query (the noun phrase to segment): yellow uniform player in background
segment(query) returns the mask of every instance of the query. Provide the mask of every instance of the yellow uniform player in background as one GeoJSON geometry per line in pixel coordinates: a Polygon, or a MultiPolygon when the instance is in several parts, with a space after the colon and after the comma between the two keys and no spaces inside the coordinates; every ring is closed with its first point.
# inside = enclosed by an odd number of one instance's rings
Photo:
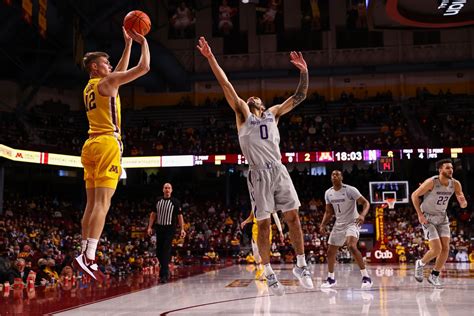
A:
{"type": "MultiPolygon", "coordinates": [[[[247,224],[251,222],[253,223],[252,228],[252,238],[251,242],[252,250],[255,260],[256,266],[257,264],[257,269],[255,277],[256,280],[265,280],[264,273],[264,269],[262,264],[260,255],[257,244],[258,232],[258,228],[257,221],[252,210],[247,218],[241,224],[241,229],[243,229],[247,224]]],[[[277,214],[278,213],[272,213],[275,223],[279,231],[280,235],[280,241],[283,242],[284,240],[284,235],[283,235],[281,223],[277,214]]],[[[271,245],[272,239],[272,231],[270,228],[270,232],[269,239],[271,245]]]]}

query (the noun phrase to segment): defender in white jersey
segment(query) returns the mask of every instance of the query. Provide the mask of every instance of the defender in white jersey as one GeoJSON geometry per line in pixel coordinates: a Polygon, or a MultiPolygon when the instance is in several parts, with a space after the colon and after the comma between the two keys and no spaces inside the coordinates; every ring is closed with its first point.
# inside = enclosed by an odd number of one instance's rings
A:
{"type": "Polygon", "coordinates": [[[290,237],[297,256],[297,263],[293,270],[293,274],[298,278],[302,286],[309,289],[313,288],[311,274],[308,269],[305,260],[303,238],[298,212],[300,204],[296,191],[286,168],[281,162],[281,157],[279,145],[280,137],[277,125],[280,117],[290,111],[305,99],[308,87],[308,71],[306,63],[301,53],[290,52],[290,62],[300,70],[300,81],[295,93],[282,103],[266,109],[259,97],[250,97],[246,102],[239,97],[222,69],[217,62],[207,42],[204,37],[200,37],[197,48],[207,60],[223,91],[227,101],[235,113],[240,145],[243,153],[249,164],[248,184],[259,232],[257,242],[270,291],[276,295],[283,295],[285,291],[284,287],[277,279],[275,274],[270,265],[270,249],[269,236],[271,220],[270,216],[273,211],[281,210],[288,225],[290,237]]]}
{"type": "Polygon", "coordinates": [[[360,269],[362,277],[362,282],[361,289],[367,289],[372,287],[372,282],[367,271],[361,254],[357,247],[359,236],[359,230],[365,219],[370,207],[369,202],[360,193],[355,187],[342,183],[343,177],[340,170],[334,170],[331,174],[331,182],[334,185],[325,192],[326,209],[320,227],[320,232],[326,235],[326,226],[334,214],[336,219],[328,241],[329,246],[328,251],[328,276],[325,282],[320,287],[325,288],[334,287],[337,283],[334,272],[334,268],[336,260],[336,254],[340,247],[346,244],[354,257],[360,269]],[[362,205],[363,211],[359,214],[357,210],[357,203],[362,205]]]}
{"type": "Polygon", "coordinates": [[[416,261],[415,270],[415,279],[419,282],[423,282],[423,267],[433,259],[436,258],[435,266],[427,280],[436,287],[442,286],[439,277],[440,272],[444,265],[449,255],[450,232],[449,222],[446,211],[450,198],[454,193],[461,208],[467,208],[467,202],[464,196],[460,182],[452,177],[453,173],[453,167],[451,159],[444,159],[437,162],[436,166],[439,172],[438,176],[431,177],[424,181],[419,188],[412,193],[411,198],[415,209],[418,215],[418,219],[424,230],[425,238],[429,240],[429,250],[422,259],[416,261]],[[423,201],[420,206],[420,198],[423,197],[423,201]]]}

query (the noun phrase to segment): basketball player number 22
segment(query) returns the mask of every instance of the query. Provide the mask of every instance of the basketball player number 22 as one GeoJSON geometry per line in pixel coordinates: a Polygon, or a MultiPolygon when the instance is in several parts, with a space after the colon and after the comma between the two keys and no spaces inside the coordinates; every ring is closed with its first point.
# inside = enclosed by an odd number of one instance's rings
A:
{"type": "Polygon", "coordinates": [[[449,199],[449,197],[447,196],[440,196],[437,201],[437,205],[446,205],[446,203],[449,199]]]}
{"type": "Polygon", "coordinates": [[[260,131],[261,139],[268,139],[268,129],[266,125],[260,125],[260,131]]]}

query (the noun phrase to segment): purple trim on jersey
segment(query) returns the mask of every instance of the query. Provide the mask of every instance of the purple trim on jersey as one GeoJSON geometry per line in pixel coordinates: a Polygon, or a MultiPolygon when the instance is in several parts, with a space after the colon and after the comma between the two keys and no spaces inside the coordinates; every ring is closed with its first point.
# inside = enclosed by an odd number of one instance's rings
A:
{"type": "Polygon", "coordinates": [[[119,133],[119,128],[117,122],[117,117],[115,101],[115,97],[110,97],[110,106],[112,122],[115,128],[114,132],[119,133]]]}

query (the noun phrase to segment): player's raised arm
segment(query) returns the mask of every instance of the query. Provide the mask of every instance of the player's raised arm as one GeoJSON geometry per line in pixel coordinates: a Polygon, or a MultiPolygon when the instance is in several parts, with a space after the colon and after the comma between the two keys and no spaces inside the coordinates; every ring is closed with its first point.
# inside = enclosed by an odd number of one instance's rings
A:
{"type": "Polygon", "coordinates": [[[455,194],[458,202],[461,208],[466,208],[467,206],[467,201],[462,190],[462,186],[460,182],[458,180],[454,180],[454,184],[455,194]]]}
{"type": "Polygon", "coordinates": [[[127,32],[123,26],[122,25],[122,29],[125,43],[125,47],[123,52],[121,58],[117,64],[116,68],[115,66],[115,71],[126,71],[128,68],[130,56],[131,48],[133,41],[133,40],[127,32]]]}
{"type": "Polygon", "coordinates": [[[428,222],[425,217],[421,210],[420,205],[420,197],[424,196],[427,192],[433,189],[434,183],[432,178],[429,178],[422,183],[419,188],[414,191],[411,196],[412,202],[415,209],[418,215],[419,220],[421,224],[427,224],[428,222]]]}
{"type": "Polygon", "coordinates": [[[207,60],[215,76],[223,90],[226,99],[229,104],[236,114],[242,114],[246,118],[250,113],[249,108],[245,101],[240,98],[237,94],[234,88],[228,79],[225,73],[218,63],[213,54],[211,48],[204,37],[200,37],[198,42],[197,48],[200,52],[207,60]]]}
{"type": "Polygon", "coordinates": [[[297,67],[300,71],[300,80],[297,88],[294,94],[284,101],[283,103],[275,105],[269,109],[274,115],[277,118],[287,113],[304,101],[307,95],[309,80],[308,70],[306,62],[302,56],[301,52],[296,52],[294,51],[290,53],[290,62],[297,67]]]}
{"type": "Polygon", "coordinates": [[[107,76],[101,80],[98,86],[100,93],[105,96],[112,96],[116,95],[118,87],[122,85],[130,82],[146,74],[150,69],[150,53],[148,44],[146,38],[133,30],[132,30],[127,33],[132,39],[141,45],[141,56],[139,61],[136,66],[125,71],[115,71],[111,73],[107,76]]]}

